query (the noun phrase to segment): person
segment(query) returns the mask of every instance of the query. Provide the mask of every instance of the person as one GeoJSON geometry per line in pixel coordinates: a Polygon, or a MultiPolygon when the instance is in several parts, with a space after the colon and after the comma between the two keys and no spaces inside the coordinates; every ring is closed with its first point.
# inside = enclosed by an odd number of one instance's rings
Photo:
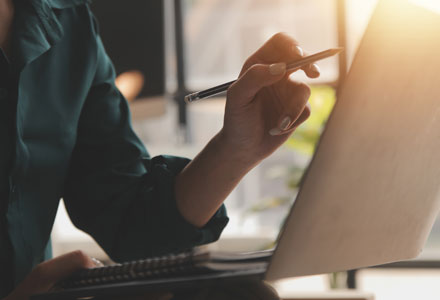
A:
{"type": "MultiPolygon", "coordinates": [[[[310,111],[307,101],[310,95],[309,86],[291,79],[285,63],[299,58],[303,53],[297,42],[285,33],[276,34],[246,60],[236,83],[228,90],[223,127],[193,160],[163,155],[151,158],[131,128],[129,111],[126,101],[115,86],[115,72],[99,37],[98,26],[86,0],[0,0],[0,261],[0,299],[15,300],[28,299],[31,294],[47,291],[58,281],[79,269],[94,266],[93,260],[79,250],[50,260],[50,234],[60,197],[64,199],[67,210],[75,226],[90,234],[116,262],[183,250],[218,239],[228,220],[223,201],[245,174],[284,143],[295,129],[308,118],[310,111]]],[[[319,77],[319,68],[314,64],[303,68],[309,77],[319,77]]]]}

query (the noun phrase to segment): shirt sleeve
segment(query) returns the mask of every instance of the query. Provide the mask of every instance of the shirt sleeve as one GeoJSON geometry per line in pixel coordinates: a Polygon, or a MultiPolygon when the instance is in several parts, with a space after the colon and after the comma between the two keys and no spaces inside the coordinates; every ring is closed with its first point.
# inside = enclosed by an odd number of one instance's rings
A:
{"type": "Polygon", "coordinates": [[[143,258],[149,256],[180,251],[217,240],[228,221],[225,208],[223,205],[203,228],[197,228],[186,221],[178,211],[175,200],[174,187],[176,175],[189,163],[188,159],[170,156],[159,156],[151,158],[141,142],[132,130],[128,105],[114,84],[115,74],[113,66],[105,51],[99,36],[96,33],[97,55],[97,66],[93,82],[82,110],[77,133],[77,142],[72,155],[69,173],[63,196],[68,213],[74,225],[91,235],[114,261],[124,261],[143,258]]]}

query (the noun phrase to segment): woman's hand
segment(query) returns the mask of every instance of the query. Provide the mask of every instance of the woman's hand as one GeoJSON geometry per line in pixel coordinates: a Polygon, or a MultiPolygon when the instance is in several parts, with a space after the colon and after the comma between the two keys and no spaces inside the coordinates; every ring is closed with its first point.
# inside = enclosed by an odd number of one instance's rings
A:
{"type": "MultiPolygon", "coordinates": [[[[33,295],[50,291],[58,282],[68,277],[75,272],[82,269],[96,267],[95,261],[81,251],[75,251],[44,262],[35,267],[31,273],[18,285],[14,291],[2,300],[28,300],[33,295]]],[[[143,296],[132,298],[110,298],[108,299],[141,300],[169,300],[173,295],[169,293],[162,292],[158,293],[153,293],[143,296]]]]}
{"type": "MultiPolygon", "coordinates": [[[[310,111],[307,101],[310,95],[310,88],[305,84],[292,80],[289,76],[292,72],[286,72],[286,63],[300,59],[304,54],[295,40],[286,34],[277,33],[246,61],[237,81],[228,89],[224,125],[219,135],[224,145],[236,153],[241,153],[244,159],[254,165],[269,155],[285,142],[293,131],[309,117],[310,111]]],[[[309,77],[314,78],[319,76],[319,68],[313,64],[303,69],[309,77]]]]}
{"type": "MultiPolygon", "coordinates": [[[[210,219],[233,189],[245,175],[262,160],[269,155],[285,142],[294,129],[307,119],[310,113],[310,109],[307,105],[307,101],[310,95],[310,90],[307,85],[294,81],[289,78],[291,71],[286,72],[285,63],[299,59],[303,54],[296,41],[284,33],[279,33],[274,36],[246,61],[238,80],[228,89],[225,115],[223,128],[193,160],[181,172],[176,178],[175,190],[177,206],[182,216],[189,222],[198,227],[203,227],[210,219]]],[[[313,64],[303,69],[309,77],[319,77],[319,68],[313,64]]]]}
{"type": "Polygon", "coordinates": [[[81,269],[96,267],[92,259],[81,251],[75,251],[44,262],[35,267],[31,273],[21,282],[11,294],[7,296],[4,300],[28,300],[31,295],[47,292],[54,287],[56,283],[66,278],[73,273],[81,269]]]}

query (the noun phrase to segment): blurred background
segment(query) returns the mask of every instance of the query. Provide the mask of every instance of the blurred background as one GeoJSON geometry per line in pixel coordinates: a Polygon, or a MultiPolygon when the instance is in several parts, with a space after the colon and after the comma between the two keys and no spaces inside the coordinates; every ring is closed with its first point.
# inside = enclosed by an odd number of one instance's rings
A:
{"type": "MultiPolygon", "coordinates": [[[[286,32],[296,38],[305,51],[312,53],[338,46],[346,48],[343,55],[320,62],[321,78],[308,80],[301,71],[295,77],[311,85],[312,116],[295,133],[284,146],[248,174],[226,201],[230,221],[220,241],[209,247],[225,250],[257,250],[271,246],[296,196],[299,181],[312,155],[317,141],[334,104],[337,90],[347,72],[377,0],[127,0],[94,0],[92,8],[99,21],[102,39],[119,75],[116,83],[130,103],[134,128],[145,144],[151,155],[168,154],[193,158],[222,126],[225,98],[221,96],[189,105],[184,104],[183,97],[189,92],[204,89],[236,78],[245,59],[274,34],[281,31],[286,32]]],[[[375,295],[376,299],[440,299],[440,291],[437,287],[440,280],[440,223],[436,223],[421,258],[398,268],[387,267],[285,280],[278,283],[277,288],[291,292],[323,292],[333,289],[353,288],[375,295]]],[[[106,261],[106,256],[90,237],[74,228],[61,203],[52,236],[55,256],[76,249],[82,249],[92,256],[106,261]]],[[[440,0],[413,0],[417,3],[440,13],[440,0]]]]}

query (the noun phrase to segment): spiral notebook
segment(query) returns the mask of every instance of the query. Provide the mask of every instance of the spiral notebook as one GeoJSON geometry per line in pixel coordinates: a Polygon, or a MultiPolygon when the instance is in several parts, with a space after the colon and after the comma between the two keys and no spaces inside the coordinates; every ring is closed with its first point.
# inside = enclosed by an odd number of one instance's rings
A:
{"type": "Polygon", "coordinates": [[[109,296],[120,295],[126,297],[131,295],[135,296],[150,291],[164,290],[169,291],[176,291],[189,290],[195,287],[211,286],[221,283],[240,283],[261,280],[273,251],[260,251],[249,253],[212,252],[201,249],[193,249],[192,251],[147,258],[142,260],[82,270],[74,274],[69,278],[57,284],[51,293],[32,296],[33,300],[77,299],[91,297],[95,299],[105,299],[109,296]]]}
{"type": "Polygon", "coordinates": [[[238,282],[261,279],[274,280],[287,277],[327,273],[359,268],[414,258],[420,253],[440,208],[440,109],[438,75],[440,67],[440,16],[403,0],[380,0],[360,45],[349,73],[338,94],[338,98],[309,168],[303,179],[297,198],[282,229],[274,251],[261,254],[216,257],[215,253],[192,252],[82,271],[60,285],[63,290],[35,296],[33,300],[70,299],[111,295],[127,295],[162,289],[169,291],[228,282],[238,282]]]}
{"type": "Polygon", "coordinates": [[[82,270],[72,276],[66,280],[59,283],[57,288],[61,290],[94,286],[102,284],[113,284],[138,280],[159,279],[163,279],[181,276],[203,275],[240,270],[265,270],[272,251],[261,251],[249,253],[237,253],[233,254],[225,252],[212,252],[196,248],[191,251],[148,258],[142,260],[82,270]]]}

